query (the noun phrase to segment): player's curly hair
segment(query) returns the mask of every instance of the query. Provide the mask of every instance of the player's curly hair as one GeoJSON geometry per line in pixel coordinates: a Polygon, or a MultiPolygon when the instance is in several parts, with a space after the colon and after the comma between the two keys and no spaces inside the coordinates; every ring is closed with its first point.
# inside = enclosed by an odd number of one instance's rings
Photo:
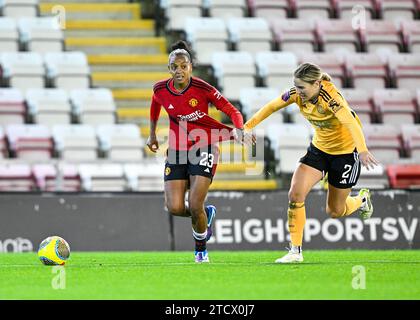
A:
{"type": "Polygon", "coordinates": [[[186,57],[192,64],[193,60],[193,52],[189,45],[184,41],[182,40],[180,40],[172,44],[170,49],[171,51],[168,58],[170,60],[172,56],[177,56],[182,55],[186,57]]]}
{"type": "Polygon", "coordinates": [[[317,65],[312,63],[304,63],[300,65],[299,65],[297,69],[294,71],[294,77],[300,79],[305,82],[311,83],[312,85],[315,81],[319,80],[322,80],[331,81],[331,77],[326,73],[322,72],[321,68],[317,65]]]}

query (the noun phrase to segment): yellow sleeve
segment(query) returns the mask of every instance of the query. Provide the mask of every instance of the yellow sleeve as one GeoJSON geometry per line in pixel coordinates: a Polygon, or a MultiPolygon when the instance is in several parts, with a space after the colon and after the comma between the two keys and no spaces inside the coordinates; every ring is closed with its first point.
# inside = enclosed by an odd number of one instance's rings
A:
{"type": "Polygon", "coordinates": [[[359,153],[363,152],[368,151],[365,140],[361,125],[357,120],[355,114],[352,114],[353,111],[349,108],[348,104],[338,91],[335,94],[332,92],[329,93],[334,97],[328,101],[330,110],[334,113],[336,117],[341,123],[347,127],[350,132],[355,143],[356,148],[359,153]]]}
{"type": "Polygon", "coordinates": [[[250,130],[257,126],[261,122],[273,113],[295,102],[296,98],[296,89],[292,88],[284,93],[281,97],[276,98],[265,105],[258,111],[245,123],[244,128],[246,130],[250,130]]]}

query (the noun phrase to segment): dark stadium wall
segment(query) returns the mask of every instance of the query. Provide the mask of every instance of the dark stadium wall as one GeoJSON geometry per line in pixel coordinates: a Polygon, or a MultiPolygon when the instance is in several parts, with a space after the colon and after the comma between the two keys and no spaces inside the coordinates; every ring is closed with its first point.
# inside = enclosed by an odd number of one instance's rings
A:
{"type": "MultiPolygon", "coordinates": [[[[41,240],[51,235],[59,235],[69,242],[72,250],[81,251],[135,251],[192,250],[193,243],[189,218],[171,218],[165,210],[163,194],[157,193],[117,194],[102,193],[94,194],[2,194],[0,196],[0,252],[20,252],[36,250],[41,240]]],[[[330,219],[325,212],[325,193],[321,191],[312,192],[306,202],[307,222],[304,237],[304,249],[401,249],[420,248],[420,192],[391,190],[373,192],[374,214],[370,220],[362,221],[356,214],[343,219],[330,219]]],[[[283,191],[273,192],[209,192],[207,203],[215,204],[218,210],[214,228],[214,236],[208,246],[211,250],[281,250],[288,244],[287,219],[287,192],[283,191]]]]}

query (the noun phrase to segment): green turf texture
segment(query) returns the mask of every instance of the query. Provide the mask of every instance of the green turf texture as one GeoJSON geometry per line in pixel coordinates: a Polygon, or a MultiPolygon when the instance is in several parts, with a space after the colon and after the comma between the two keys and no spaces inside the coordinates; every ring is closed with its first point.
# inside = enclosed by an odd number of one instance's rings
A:
{"type": "Polygon", "coordinates": [[[281,265],[272,262],[285,252],[268,251],[238,252],[215,251],[210,253],[211,264],[197,264],[193,262],[193,252],[72,252],[70,259],[64,268],[64,274],[50,266],[43,266],[35,253],[0,253],[0,299],[110,299],[177,300],[181,299],[198,300],[266,299],[270,300],[289,299],[420,299],[420,250],[382,251],[314,251],[308,250],[304,252],[305,261],[301,264],[281,265]],[[359,272],[354,274],[354,266],[362,266],[365,271],[365,289],[354,289],[352,284],[362,284],[358,279],[363,275],[359,272]],[[53,289],[61,285],[65,289],[53,289]],[[59,279],[65,279],[65,283],[59,279]]]}

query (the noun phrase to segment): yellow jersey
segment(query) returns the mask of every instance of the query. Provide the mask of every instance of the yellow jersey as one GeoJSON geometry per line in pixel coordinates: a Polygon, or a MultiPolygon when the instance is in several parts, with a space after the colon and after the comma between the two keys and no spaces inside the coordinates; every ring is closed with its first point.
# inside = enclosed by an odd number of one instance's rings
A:
{"type": "Polygon", "coordinates": [[[367,149],[359,117],[354,112],[332,82],[322,80],[319,95],[315,101],[307,102],[303,102],[301,98],[294,87],[284,93],[282,96],[275,99],[264,106],[250,119],[245,123],[244,128],[249,131],[274,112],[286,107],[292,103],[296,103],[300,110],[300,112],[311,124],[315,132],[312,142],[315,147],[329,154],[335,155],[352,153],[356,147],[359,153],[367,150],[367,149]]]}

